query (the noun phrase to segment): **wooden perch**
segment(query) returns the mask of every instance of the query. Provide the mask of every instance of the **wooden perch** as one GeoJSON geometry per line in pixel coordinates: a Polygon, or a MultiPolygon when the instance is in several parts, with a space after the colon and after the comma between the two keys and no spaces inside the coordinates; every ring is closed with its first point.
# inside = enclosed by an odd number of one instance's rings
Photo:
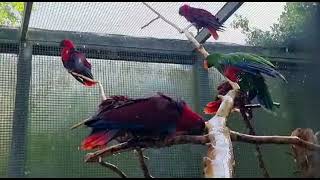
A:
{"type": "Polygon", "coordinates": [[[237,95],[240,86],[233,86],[233,90],[229,91],[225,96],[219,96],[219,98],[223,100],[215,116],[209,120],[206,124],[210,141],[210,143],[207,154],[207,157],[204,158],[204,176],[207,178],[233,178],[233,171],[234,161],[233,150],[230,135],[230,130],[226,126],[227,118],[233,107],[234,99],[237,95]]]}
{"type": "MultiPolygon", "coordinates": [[[[319,178],[320,176],[320,151],[311,151],[302,147],[295,145],[291,145],[292,150],[293,152],[293,156],[297,165],[300,173],[301,171],[301,176],[305,178],[319,178]]],[[[316,135],[314,133],[312,129],[306,128],[308,129],[297,128],[292,132],[291,136],[296,136],[307,142],[315,144],[318,144],[318,139],[316,135]]]]}
{"type": "Polygon", "coordinates": [[[306,141],[296,136],[256,136],[239,133],[240,132],[231,131],[230,133],[232,141],[236,141],[249,143],[254,144],[293,144],[304,148],[309,150],[316,151],[320,151],[320,145],[314,144],[306,141]]]}
{"type": "Polygon", "coordinates": [[[106,100],[107,99],[105,94],[104,89],[101,83],[99,82],[101,81],[96,81],[91,79],[87,77],[82,75],[75,72],[69,71],[70,74],[71,72],[71,74],[79,77],[86,80],[94,83],[98,83],[99,86],[102,99],[102,100],[106,100]]]}
{"type": "Polygon", "coordinates": [[[163,140],[151,140],[147,141],[131,142],[126,142],[115,145],[110,147],[104,148],[93,153],[88,153],[85,157],[85,162],[96,162],[98,161],[98,157],[106,157],[115,154],[133,150],[137,147],[144,148],[155,148],[168,147],[173,145],[184,144],[190,144],[188,143],[195,144],[205,144],[209,142],[207,136],[195,136],[186,135],[182,136],[177,136],[174,138],[163,140]]]}
{"type": "MultiPolygon", "coordinates": [[[[208,134],[201,136],[182,135],[173,138],[164,140],[154,140],[134,142],[125,142],[121,143],[108,147],[104,148],[93,153],[88,153],[85,157],[85,162],[98,162],[99,157],[107,157],[116,154],[129,151],[134,150],[137,146],[141,148],[158,148],[169,147],[174,145],[187,144],[191,144],[208,145],[210,142],[209,136],[208,134]]],[[[241,142],[253,144],[293,144],[307,149],[312,151],[316,151],[320,152],[320,145],[311,143],[303,140],[296,136],[257,136],[249,135],[241,133],[234,131],[230,131],[231,141],[236,142],[241,142]]]]}

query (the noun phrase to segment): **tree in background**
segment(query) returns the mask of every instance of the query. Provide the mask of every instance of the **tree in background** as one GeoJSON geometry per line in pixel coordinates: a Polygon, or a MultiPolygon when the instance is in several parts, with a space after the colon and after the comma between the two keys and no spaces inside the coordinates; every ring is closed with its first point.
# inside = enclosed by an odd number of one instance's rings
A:
{"type": "Polygon", "coordinates": [[[282,13],[278,19],[278,22],[273,24],[270,31],[264,31],[258,28],[249,26],[249,21],[247,18],[240,15],[235,15],[236,19],[231,23],[231,27],[236,28],[234,29],[240,28],[242,32],[247,36],[246,42],[248,45],[269,47],[274,46],[285,46],[290,47],[295,46],[295,44],[310,35],[311,31],[315,33],[317,32],[311,30],[316,28],[311,28],[309,27],[314,26],[315,22],[316,11],[320,6],[319,2],[287,2],[282,13]]]}
{"type": "Polygon", "coordinates": [[[24,10],[24,2],[0,2],[0,26],[16,26],[21,22],[23,10],[24,10]]]}

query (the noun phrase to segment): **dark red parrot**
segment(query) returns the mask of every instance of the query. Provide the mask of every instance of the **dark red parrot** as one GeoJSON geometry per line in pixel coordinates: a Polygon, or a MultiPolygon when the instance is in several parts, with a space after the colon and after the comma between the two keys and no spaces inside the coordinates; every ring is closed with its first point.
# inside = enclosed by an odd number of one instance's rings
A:
{"type": "Polygon", "coordinates": [[[187,21],[188,21],[193,24],[196,28],[198,32],[202,28],[207,28],[215,40],[217,40],[219,37],[217,33],[217,31],[222,31],[224,27],[222,25],[219,21],[218,18],[209,12],[203,9],[191,7],[190,6],[185,4],[179,8],[179,13],[180,15],[185,17],[187,21]]]}
{"type": "Polygon", "coordinates": [[[88,62],[84,54],[76,50],[74,44],[71,40],[65,39],[60,42],[61,54],[62,61],[64,66],[68,71],[75,79],[81,83],[86,86],[92,86],[96,84],[96,82],[89,81],[73,74],[70,72],[74,72],[80,74],[93,80],[93,76],[91,70],[91,66],[90,62],[88,62]]]}
{"type": "Polygon", "coordinates": [[[108,142],[114,139],[120,138],[125,135],[129,134],[130,137],[140,138],[151,137],[161,138],[181,134],[199,134],[203,133],[205,126],[205,122],[203,118],[192,110],[183,100],[175,100],[165,95],[158,93],[157,95],[145,98],[133,99],[123,96],[112,96],[105,100],[100,104],[97,112],[88,120],[83,123],[85,126],[92,128],[91,134],[82,141],[81,148],[83,150],[89,150],[107,146],[108,142]]]}

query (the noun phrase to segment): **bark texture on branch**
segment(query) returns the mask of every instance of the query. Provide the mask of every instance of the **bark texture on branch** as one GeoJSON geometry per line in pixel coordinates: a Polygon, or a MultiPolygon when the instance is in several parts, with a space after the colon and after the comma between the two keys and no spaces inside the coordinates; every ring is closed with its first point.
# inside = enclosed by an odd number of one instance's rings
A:
{"type": "MultiPolygon", "coordinates": [[[[164,140],[156,141],[147,141],[132,143],[126,142],[114,145],[110,147],[104,148],[93,153],[88,153],[85,158],[85,162],[98,162],[98,157],[105,157],[109,156],[123,152],[131,151],[138,146],[142,148],[157,148],[168,147],[173,145],[186,144],[197,144],[206,145],[210,143],[209,134],[203,136],[199,136],[183,135],[174,137],[174,138],[163,141],[164,140]]],[[[320,152],[320,145],[314,144],[303,140],[298,137],[294,136],[257,136],[249,135],[233,131],[230,131],[231,140],[234,142],[242,142],[254,144],[293,144],[307,149],[312,151],[316,151],[320,152]]]]}
{"type": "MultiPolygon", "coordinates": [[[[291,145],[292,150],[293,152],[293,156],[298,169],[302,177],[307,178],[320,178],[320,151],[311,151],[300,146],[295,145],[291,145]]],[[[312,129],[306,128],[308,129],[297,128],[292,132],[291,136],[296,136],[310,143],[317,144],[318,144],[318,139],[316,135],[314,133],[312,129]]]]}
{"type": "Polygon", "coordinates": [[[236,86],[224,96],[220,96],[222,102],[215,116],[209,120],[206,124],[208,131],[210,142],[208,150],[207,155],[204,159],[204,174],[205,178],[232,178],[233,176],[234,160],[233,149],[231,140],[230,135],[230,130],[226,126],[227,118],[233,107],[234,99],[238,95],[239,86],[236,86]]]}

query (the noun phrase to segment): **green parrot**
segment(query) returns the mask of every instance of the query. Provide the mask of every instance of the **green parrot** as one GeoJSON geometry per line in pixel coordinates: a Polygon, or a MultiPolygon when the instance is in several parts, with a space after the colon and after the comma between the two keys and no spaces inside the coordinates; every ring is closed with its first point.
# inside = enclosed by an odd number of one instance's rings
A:
{"type": "MultiPolygon", "coordinates": [[[[275,105],[272,99],[263,75],[267,75],[276,78],[276,77],[281,78],[283,81],[288,82],[282,74],[275,70],[275,66],[269,61],[264,58],[254,54],[248,53],[237,52],[235,53],[224,54],[220,53],[213,53],[208,56],[204,62],[204,68],[214,67],[221,73],[230,80],[239,84],[240,88],[240,92],[244,93],[247,97],[249,102],[253,100],[256,96],[258,101],[262,106],[268,110],[273,111],[275,105]]],[[[204,111],[207,114],[215,114],[221,103],[221,99],[213,102],[208,103],[204,111]]],[[[219,92],[224,90],[220,90],[222,86],[218,88],[219,92]]],[[[231,86],[223,86],[226,87],[231,88],[231,86]]],[[[228,92],[225,89],[224,92],[228,92]]]]}

